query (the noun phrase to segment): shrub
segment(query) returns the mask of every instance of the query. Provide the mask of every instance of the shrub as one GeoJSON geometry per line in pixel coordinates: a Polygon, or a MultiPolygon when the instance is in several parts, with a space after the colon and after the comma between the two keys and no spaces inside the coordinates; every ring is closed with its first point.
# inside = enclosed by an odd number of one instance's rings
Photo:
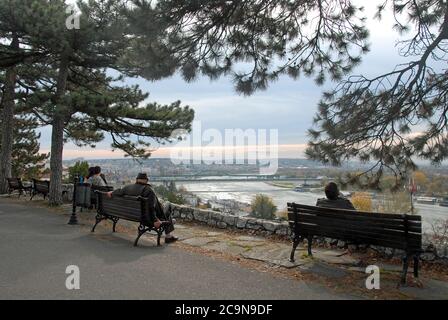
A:
{"type": "Polygon", "coordinates": [[[280,211],[275,214],[277,218],[281,220],[286,220],[284,221],[288,220],[288,211],[286,210],[282,210],[284,211],[280,211]]]}
{"type": "Polygon", "coordinates": [[[373,209],[372,200],[371,196],[367,193],[361,192],[357,192],[351,197],[351,201],[354,206],[357,210],[362,211],[371,212],[373,209]]]}
{"type": "Polygon", "coordinates": [[[277,210],[277,208],[274,204],[272,199],[269,197],[265,195],[259,194],[253,200],[251,206],[251,216],[258,218],[271,220],[275,218],[275,214],[277,210]]]}
{"type": "MultiPolygon", "coordinates": [[[[403,214],[411,212],[411,208],[410,195],[406,192],[397,192],[386,195],[382,198],[376,201],[375,211],[382,213],[394,213],[403,214]]],[[[414,213],[416,213],[416,209],[414,209],[414,213]]]]}
{"type": "Polygon", "coordinates": [[[431,225],[433,233],[430,235],[430,239],[433,245],[437,248],[444,248],[448,247],[448,219],[445,220],[441,219],[436,219],[431,225]]]}
{"type": "Polygon", "coordinates": [[[69,168],[69,175],[68,182],[71,183],[73,182],[76,176],[80,176],[85,177],[88,175],[89,166],[88,162],[84,161],[77,161],[74,166],[70,167],[69,168]]]}
{"type": "Polygon", "coordinates": [[[164,199],[172,203],[177,204],[183,205],[186,202],[183,196],[175,191],[171,191],[172,186],[168,186],[160,185],[159,186],[155,186],[154,189],[157,195],[163,199],[164,199]]]}

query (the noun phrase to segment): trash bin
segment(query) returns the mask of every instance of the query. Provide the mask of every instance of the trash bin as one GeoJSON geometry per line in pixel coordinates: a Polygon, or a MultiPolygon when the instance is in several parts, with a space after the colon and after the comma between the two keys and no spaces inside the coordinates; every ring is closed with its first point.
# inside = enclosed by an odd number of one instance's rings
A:
{"type": "Polygon", "coordinates": [[[77,183],[75,187],[75,201],[76,207],[89,208],[91,207],[91,184],[77,183]]]}

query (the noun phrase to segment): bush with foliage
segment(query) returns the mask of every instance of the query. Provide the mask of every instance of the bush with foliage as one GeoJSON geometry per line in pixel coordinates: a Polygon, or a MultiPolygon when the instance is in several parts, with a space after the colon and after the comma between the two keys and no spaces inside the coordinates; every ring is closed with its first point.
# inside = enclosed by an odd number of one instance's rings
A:
{"type": "Polygon", "coordinates": [[[88,176],[88,172],[89,166],[88,162],[84,161],[79,161],[75,163],[75,165],[69,168],[69,175],[68,182],[72,183],[77,176],[81,176],[84,177],[88,176]]]}
{"type": "Polygon", "coordinates": [[[185,199],[184,198],[181,194],[179,194],[175,185],[174,182],[167,186],[165,185],[159,185],[154,187],[154,190],[159,197],[165,200],[175,204],[179,204],[182,205],[186,203],[185,199]]]}
{"type": "Polygon", "coordinates": [[[277,208],[273,202],[272,198],[269,197],[265,195],[259,194],[254,198],[251,204],[251,216],[258,218],[271,220],[275,218],[275,213],[277,212],[277,208]]]}
{"type": "Polygon", "coordinates": [[[448,219],[436,219],[431,225],[432,230],[432,234],[430,235],[430,239],[433,245],[437,248],[448,248],[448,219]]]}
{"type": "MultiPolygon", "coordinates": [[[[387,213],[395,213],[400,214],[411,213],[411,204],[410,197],[409,193],[405,192],[397,192],[393,193],[387,194],[382,198],[377,200],[374,208],[376,212],[387,213]]],[[[416,209],[414,209],[414,213],[416,213],[416,209]]]]}
{"type": "Polygon", "coordinates": [[[357,192],[351,197],[351,201],[355,208],[360,211],[371,212],[373,208],[372,201],[370,194],[363,192],[357,192]]]}

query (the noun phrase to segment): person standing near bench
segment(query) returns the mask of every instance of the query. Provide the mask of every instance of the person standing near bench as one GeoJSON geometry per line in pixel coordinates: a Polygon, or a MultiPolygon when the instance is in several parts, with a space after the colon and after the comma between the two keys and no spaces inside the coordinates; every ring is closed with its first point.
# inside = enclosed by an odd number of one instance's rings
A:
{"type": "Polygon", "coordinates": [[[356,210],[352,203],[347,199],[341,196],[339,189],[337,184],[333,182],[329,182],[325,188],[326,198],[318,199],[316,206],[319,207],[330,208],[350,210],[356,210]]]}
{"type": "Polygon", "coordinates": [[[142,173],[138,175],[135,184],[128,185],[120,189],[108,193],[108,197],[118,197],[123,196],[140,197],[147,198],[149,207],[152,212],[151,216],[155,217],[154,227],[159,228],[161,227],[163,221],[171,222],[165,229],[165,243],[172,243],[178,240],[178,238],[171,234],[174,230],[174,225],[172,220],[169,214],[165,214],[163,209],[151,185],[147,182],[149,182],[148,174],[142,173]]]}

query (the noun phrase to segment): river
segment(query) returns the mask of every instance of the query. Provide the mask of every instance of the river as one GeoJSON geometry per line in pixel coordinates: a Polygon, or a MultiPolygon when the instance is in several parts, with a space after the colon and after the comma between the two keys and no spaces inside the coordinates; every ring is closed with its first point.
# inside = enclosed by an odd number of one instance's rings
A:
{"type": "MultiPolygon", "coordinates": [[[[315,205],[318,198],[322,197],[325,195],[311,192],[296,192],[289,189],[273,186],[265,182],[256,181],[238,182],[204,182],[196,181],[192,182],[178,183],[178,186],[184,186],[190,192],[198,196],[204,200],[209,200],[214,198],[223,199],[230,199],[245,203],[250,203],[256,194],[264,194],[270,196],[280,211],[285,210],[288,202],[294,202],[307,205],[315,205]]],[[[431,225],[435,220],[442,219],[448,219],[448,208],[435,205],[415,204],[418,214],[422,216],[423,222],[423,228],[425,232],[431,232],[431,225]]],[[[297,180],[297,184],[304,183],[297,180]]]]}

